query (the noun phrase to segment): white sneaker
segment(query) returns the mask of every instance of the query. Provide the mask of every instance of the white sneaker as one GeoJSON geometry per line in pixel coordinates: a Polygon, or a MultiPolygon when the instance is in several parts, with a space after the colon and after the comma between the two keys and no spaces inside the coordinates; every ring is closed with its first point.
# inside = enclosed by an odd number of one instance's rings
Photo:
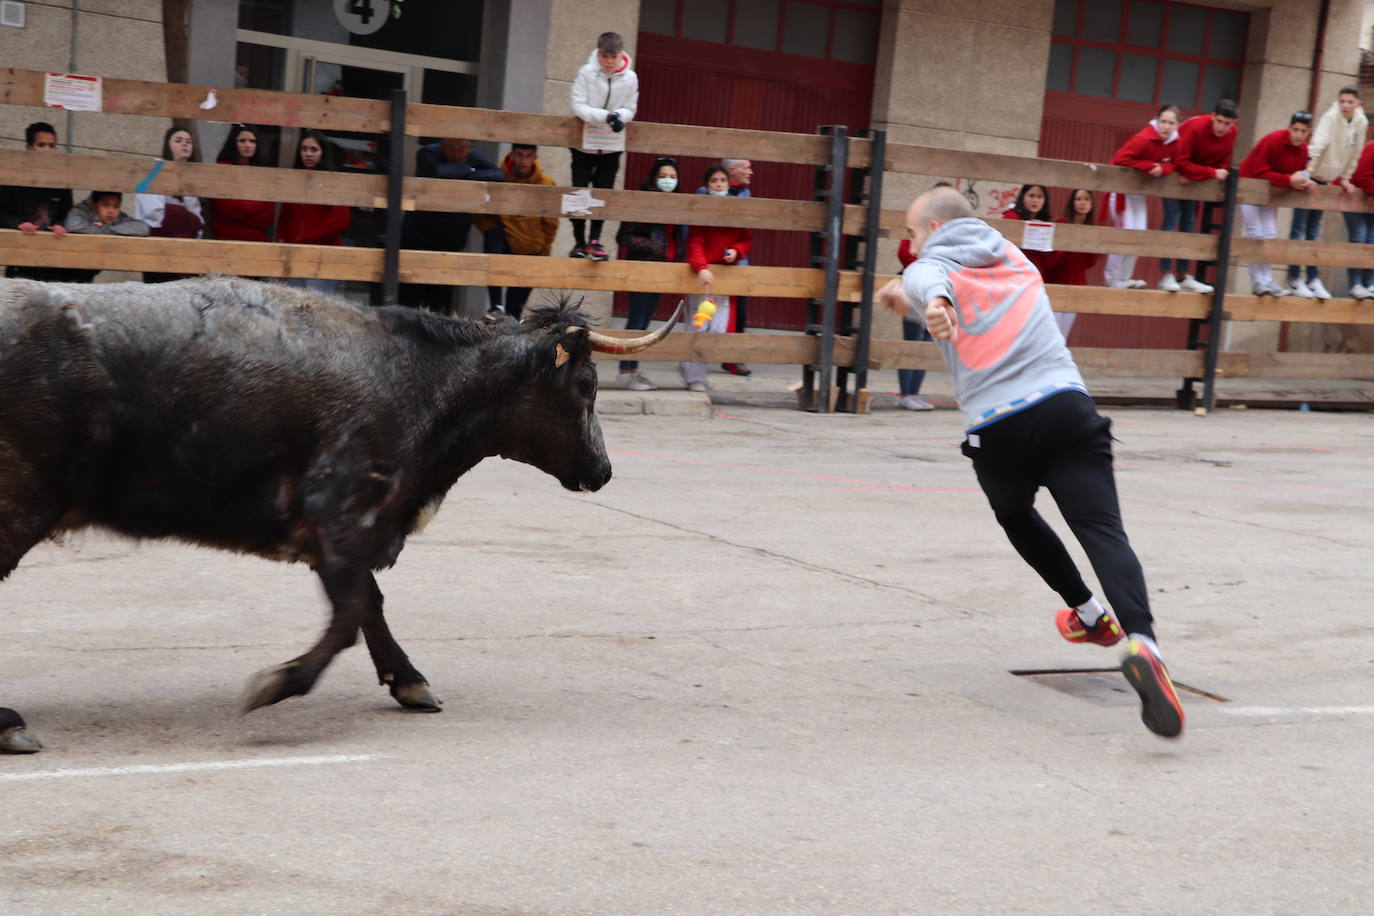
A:
{"type": "Polygon", "coordinates": [[[1252,284],[1252,295],[1256,297],[1262,297],[1272,295],[1272,285],[1270,285],[1259,283],[1252,284]]]}
{"type": "Polygon", "coordinates": [[[1209,294],[1214,292],[1213,286],[1201,282],[1197,280],[1191,275],[1187,275],[1179,285],[1181,291],[1200,294],[1209,294]]]}
{"type": "Polygon", "coordinates": [[[1173,273],[1165,273],[1162,277],[1158,284],[1158,289],[1167,292],[1179,292],[1182,288],[1173,273]]]}
{"type": "Polygon", "coordinates": [[[1143,289],[1147,287],[1145,280],[1134,278],[1128,281],[1128,288],[1135,289],[1143,289]]]}
{"type": "Polygon", "coordinates": [[[651,381],[648,377],[641,372],[635,372],[626,386],[629,390],[636,391],[648,391],[657,390],[658,386],[651,381]]]}
{"type": "Polygon", "coordinates": [[[1120,289],[1129,289],[1134,288],[1134,280],[1120,280],[1114,281],[1108,284],[1111,288],[1120,289]]]}
{"type": "Polygon", "coordinates": [[[930,411],[935,409],[933,404],[915,395],[906,395],[898,398],[897,405],[902,408],[915,411],[930,411]]]}
{"type": "Polygon", "coordinates": [[[1374,292],[1360,284],[1355,284],[1349,288],[1349,296],[1354,299],[1359,300],[1364,300],[1374,297],[1374,292]]]}
{"type": "Polygon", "coordinates": [[[1332,298],[1331,294],[1324,286],[1318,277],[1307,282],[1308,288],[1314,298],[1321,300],[1328,300],[1332,298]]]}
{"type": "Polygon", "coordinates": [[[1267,294],[1277,298],[1285,297],[1291,294],[1291,290],[1282,288],[1271,282],[1267,286],[1267,294]]]}
{"type": "Polygon", "coordinates": [[[703,381],[694,381],[688,383],[686,387],[688,391],[697,392],[706,392],[708,389],[707,383],[703,381]]]}
{"type": "Polygon", "coordinates": [[[1299,298],[1308,299],[1314,298],[1314,294],[1303,279],[1299,278],[1298,279],[1289,281],[1289,289],[1293,295],[1299,298]]]}

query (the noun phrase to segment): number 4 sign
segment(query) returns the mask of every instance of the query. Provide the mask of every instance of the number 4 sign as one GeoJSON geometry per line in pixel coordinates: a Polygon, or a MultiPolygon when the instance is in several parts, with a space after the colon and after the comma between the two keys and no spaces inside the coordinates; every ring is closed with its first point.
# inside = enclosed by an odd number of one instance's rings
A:
{"type": "Polygon", "coordinates": [[[366,35],[374,33],[381,29],[390,17],[391,11],[391,0],[334,0],[334,7],[337,19],[353,34],[366,35]]]}

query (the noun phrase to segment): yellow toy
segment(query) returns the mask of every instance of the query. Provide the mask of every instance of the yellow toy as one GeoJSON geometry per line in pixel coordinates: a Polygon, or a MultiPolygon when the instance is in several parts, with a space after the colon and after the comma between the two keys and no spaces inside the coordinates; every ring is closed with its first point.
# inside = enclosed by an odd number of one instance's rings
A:
{"type": "Polygon", "coordinates": [[[696,312],[693,317],[693,322],[695,330],[700,330],[709,322],[716,312],[716,306],[713,300],[709,299],[705,299],[700,304],[696,312]]]}

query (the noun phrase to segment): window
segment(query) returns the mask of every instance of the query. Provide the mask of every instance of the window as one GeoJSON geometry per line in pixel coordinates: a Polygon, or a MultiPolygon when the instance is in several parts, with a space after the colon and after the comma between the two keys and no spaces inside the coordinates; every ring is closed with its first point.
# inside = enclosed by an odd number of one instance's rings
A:
{"type": "Polygon", "coordinates": [[[641,0],[640,28],[642,32],[731,45],[742,48],[771,51],[843,62],[872,65],[876,63],[881,0],[641,0]]]}
{"type": "Polygon", "coordinates": [[[1250,16],[1245,13],[1165,0],[1056,0],[1046,88],[1050,91],[1157,105],[1175,104],[1185,109],[1209,109],[1220,98],[1238,99],[1250,16]]]}

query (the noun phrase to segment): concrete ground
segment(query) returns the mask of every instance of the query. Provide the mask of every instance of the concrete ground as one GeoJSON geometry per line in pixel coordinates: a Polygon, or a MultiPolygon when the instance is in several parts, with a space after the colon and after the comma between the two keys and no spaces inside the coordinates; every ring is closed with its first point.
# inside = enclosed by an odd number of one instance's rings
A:
{"type": "MultiPolygon", "coordinates": [[[[1166,409],[1112,408],[1127,529],[1145,564],[1166,659],[1187,693],[1188,731],[1175,743],[1150,736],[1123,681],[1110,672],[1021,677],[1009,672],[1112,667],[1116,651],[1065,644],[1053,630],[1056,600],[1005,544],[959,450],[957,412],[904,413],[879,396],[871,416],[803,414],[785,407],[781,370],[748,381],[715,376],[714,405],[680,392],[654,393],[654,415],[609,413],[603,423],[616,478],[597,495],[570,494],[533,468],[491,460],[462,480],[435,522],[380,579],[396,635],[448,705],[440,716],[404,713],[376,685],[362,647],[343,654],[312,695],[237,718],[236,697],[251,672],[303,652],[323,622],[322,596],[307,569],[204,550],[86,536],[35,550],[0,590],[0,702],[21,709],[48,747],[40,755],[0,757],[0,908],[8,913],[843,914],[1339,914],[1368,912],[1374,881],[1369,757],[1374,754],[1374,627],[1369,589],[1374,522],[1372,415],[1225,410],[1205,419],[1166,409]]],[[[934,374],[932,399],[948,403],[934,374]]]]}

